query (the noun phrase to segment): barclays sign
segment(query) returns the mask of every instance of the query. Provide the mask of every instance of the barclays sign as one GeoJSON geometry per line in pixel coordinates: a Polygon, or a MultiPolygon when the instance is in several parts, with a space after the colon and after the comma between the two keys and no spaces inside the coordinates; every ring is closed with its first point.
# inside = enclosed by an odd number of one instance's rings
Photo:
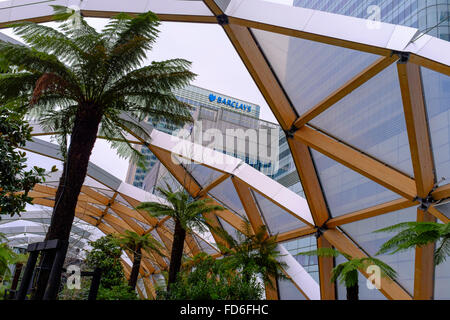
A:
{"type": "Polygon", "coordinates": [[[237,109],[243,110],[244,111],[251,112],[251,107],[252,106],[241,103],[240,104],[236,101],[224,98],[225,97],[218,97],[215,95],[211,93],[209,96],[209,101],[212,102],[216,101],[217,103],[226,105],[227,106],[237,109]]]}

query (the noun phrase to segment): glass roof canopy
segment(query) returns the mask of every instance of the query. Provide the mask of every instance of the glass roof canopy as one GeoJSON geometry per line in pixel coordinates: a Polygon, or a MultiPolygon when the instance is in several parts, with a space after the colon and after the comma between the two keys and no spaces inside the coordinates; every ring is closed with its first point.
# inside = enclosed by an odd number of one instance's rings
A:
{"type": "MultiPolygon", "coordinates": [[[[449,174],[450,153],[448,134],[450,119],[447,115],[450,108],[450,43],[427,35],[417,35],[417,29],[384,23],[378,28],[368,28],[366,20],[256,0],[152,1],[132,1],[90,0],[81,2],[81,12],[87,17],[109,17],[119,12],[137,13],[152,9],[162,20],[221,24],[287,135],[290,149],[306,195],[307,201],[236,159],[228,159],[222,164],[201,157],[201,152],[182,154],[174,149],[174,142],[166,135],[156,130],[151,131],[152,141],[143,141],[137,134],[129,139],[147,145],[151,150],[191,195],[212,196],[229,208],[228,213],[216,216],[238,230],[243,217],[247,217],[254,228],[261,224],[267,224],[269,232],[277,235],[280,242],[319,232],[318,247],[333,246],[356,257],[373,254],[372,244],[379,239],[366,233],[366,226],[374,217],[390,225],[390,216],[408,208],[409,215],[421,221],[436,219],[448,224],[448,215],[439,204],[450,196],[449,174]],[[172,152],[201,166],[187,169],[170,161],[172,152]],[[423,212],[418,205],[428,209],[423,212]]],[[[450,277],[439,268],[435,278],[424,253],[420,252],[420,259],[408,258],[394,261],[399,273],[406,272],[397,282],[383,278],[380,293],[388,299],[437,298],[450,298],[441,290],[434,290],[429,284],[450,277]]],[[[116,182],[113,188],[130,206],[119,203],[113,213],[102,215],[111,197],[101,195],[92,187],[86,187],[87,196],[99,202],[91,204],[90,211],[104,218],[99,220],[84,211],[77,213],[107,232],[120,232],[131,225],[139,231],[140,223],[151,223],[130,208],[146,198],[141,190],[130,190],[131,186],[116,182]]],[[[316,283],[289,254],[286,259],[289,266],[286,271],[295,287],[307,299],[335,299],[335,294],[328,284],[330,267],[319,259],[320,284],[316,283]]],[[[0,25],[25,19],[38,22],[49,21],[51,14],[48,3],[21,2],[21,6],[14,6],[14,1],[0,2],[0,25]]],[[[154,265],[148,264],[143,275],[144,284],[152,285],[148,274],[154,273],[156,264],[164,265],[164,261],[153,256],[154,265]]],[[[80,5],[79,1],[50,1],[62,5],[80,5]]],[[[170,231],[159,234],[161,241],[170,240],[170,231]]]]}

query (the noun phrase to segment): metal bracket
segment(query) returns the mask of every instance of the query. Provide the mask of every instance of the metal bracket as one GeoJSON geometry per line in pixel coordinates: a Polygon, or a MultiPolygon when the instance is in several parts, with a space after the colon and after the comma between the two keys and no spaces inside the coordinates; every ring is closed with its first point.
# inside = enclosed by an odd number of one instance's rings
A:
{"type": "Polygon", "coordinates": [[[222,14],[217,16],[216,16],[218,23],[218,24],[222,26],[225,25],[229,24],[228,16],[226,14],[222,14]]]}
{"type": "Polygon", "coordinates": [[[315,231],[315,235],[316,239],[320,238],[323,234],[324,232],[328,230],[328,229],[325,225],[325,224],[317,228],[316,233],[315,231]]]}
{"type": "Polygon", "coordinates": [[[431,204],[432,204],[435,202],[433,198],[429,195],[425,198],[416,197],[416,199],[414,199],[420,203],[419,208],[421,210],[425,212],[427,211],[431,204]]]}
{"type": "Polygon", "coordinates": [[[287,138],[290,139],[288,138],[292,138],[294,137],[294,133],[298,130],[298,128],[294,126],[293,126],[288,130],[284,130],[284,132],[287,138]]]}
{"type": "Polygon", "coordinates": [[[410,56],[410,54],[409,52],[405,52],[393,50],[392,49],[391,56],[396,55],[400,58],[399,59],[398,63],[402,64],[406,64],[409,60],[410,56]]]}

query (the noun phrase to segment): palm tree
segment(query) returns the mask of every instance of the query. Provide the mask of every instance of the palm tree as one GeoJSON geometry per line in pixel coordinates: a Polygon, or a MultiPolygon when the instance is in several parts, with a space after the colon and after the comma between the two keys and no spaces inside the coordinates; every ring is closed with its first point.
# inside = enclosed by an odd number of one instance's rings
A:
{"type": "Polygon", "coordinates": [[[265,284],[274,287],[272,279],[277,277],[281,278],[285,278],[282,269],[287,265],[279,261],[280,253],[277,249],[277,235],[269,237],[266,226],[261,226],[254,233],[249,222],[244,219],[242,232],[237,233],[236,239],[234,238],[223,229],[213,229],[217,234],[225,240],[226,247],[218,243],[218,245],[224,254],[223,263],[228,269],[240,272],[245,280],[249,283],[251,279],[257,275],[261,276],[265,284]]]}
{"type": "Polygon", "coordinates": [[[372,257],[356,258],[332,248],[320,248],[311,251],[298,253],[297,255],[301,255],[325,257],[330,257],[334,258],[343,255],[348,261],[342,263],[336,266],[332,269],[331,280],[331,284],[338,280],[343,284],[344,284],[347,290],[347,300],[359,300],[358,270],[366,270],[371,264],[380,267],[381,275],[395,279],[397,275],[396,271],[388,265],[380,260],[372,257]]]}
{"type": "MultiPolygon", "coordinates": [[[[186,86],[196,75],[188,70],[191,63],[180,58],[143,65],[147,50],[151,50],[157,38],[159,21],[153,12],[142,13],[133,18],[126,14],[119,14],[111,19],[102,31],[98,32],[86,22],[82,16],[64,7],[55,6],[55,19],[60,24],[57,29],[29,22],[12,25],[15,33],[23,38],[27,46],[0,42],[0,55],[9,65],[17,67],[20,72],[0,74],[0,105],[19,107],[27,111],[30,118],[39,120],[43,127],[57,133],[65,160],[62,174],[56,194],[51,223],[46,238],[68,241],[79,194],[86,175],[90,156],[98,135],[105,137],[121,156],[127,156],[136,161],[143,159],[141,154],[125,138],[128,129],[146,140],[150,138],[139,122],[149,116],[155,120],[164,119],[180,125],[191,119],[188,105],[177,100],[171,90],[186,86]],[[69,134],[71,142],[67,150],[69,134]]],[[[47,282],[48,272],[43,271],[35,298],[39,299],[47,282]]],[[[47,254],[41,262],[44,268],[51,266],[55,254],[47,254]]]]}
{"type": "Polygon", "coordinates": [[[154,252],[159,255],[163,256],[165,255],[161,252],[162,248],[161,244],[149,233],[141,235],[135,232],[130,231],[126,229],[125,234],[122,234],[115,236],[117,243],[125,250],[133,252],[133,264],[128,284],[131,290],[134,291],[136,287],[138,277],[141,263],[142,255],[142,250],[146,251],[150,251],[154,252]]]}
{"type": "Polygon", "coordinates": [[[435,243],[440,242],[439,246],[435,249],[434,256],[434,263],[437,265],[445,261],[450,254],[450,223],[444,224],[433,222],[404,222],[392,226],[374,231],[377,232],[393,232],[397,231],[399,233],[383,244],[377,254],[382,254],[390,252],[393,254],[400,251],[404,251],[413,248],[417,246],[421,247],[431,243],[435,243]]]}
{"type": "Polygon", "coordinates": [[[224,208],[218,205],[209,205],[210,199],[191,200],[188,194],[183,191],[178,191],[174,192],[168,184],[165,189],[158,187],[157,189],[161,194],[163,198],[167,201],[167,204],[156,202],[145,202],[136,208],[148,211],[151,216],[158,217],[163,217],[168,216],[172,217],[175,223],[170,262],[168,280],[167,291],[170,291],[170,285],[174,283],[180,270],[183,254],[184,243],[186,236],[186,232],[191,232],[196,228],[200,231],[206,231],[206,227],[209,223],[205,220],[204,215],[219,210],[224,210],[224,208]]]}

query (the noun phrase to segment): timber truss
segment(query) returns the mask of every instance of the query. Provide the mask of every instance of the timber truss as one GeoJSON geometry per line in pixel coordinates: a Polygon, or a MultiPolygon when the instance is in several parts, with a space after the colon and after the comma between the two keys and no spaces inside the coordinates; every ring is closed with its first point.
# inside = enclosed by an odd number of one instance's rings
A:
{"type": "MultiPolygon", "coordinates": [[[[220,226],[225,222],[239,230],[243,219],[247,217],[253,228],[266,224],[270,233],[278,233],[278,241],[282,242],[316,234],[318,247],[334,247],[354,257],[366,257],[369,253],[346,228],[354,223],[361,223],[382,215],[388,220],[391,215],[402,210],[417,210],[416,221],[449,221],[448,214],[438,205],[450,196],[450,184],[439,185],[436,177],[438,152],[432,148],[433,130],[429,123],[425,73],[446,79],[450,76],[450,43],[427,35],[418,35],[417,29],[383,23],[377,28],[369,28],[365,20],[255,0],[187,1],[163,0],[126,2],[117,0],[50,1],[62,5],[80,5],[83,16],[108,18],[120,12],[137,13],[153,10],[164,21],[220,24],[253,78],[285,133],[306,196],[306,200],[237,159],[228,159],[225,166],[200,157],[204,149],[176,139],[150,128],[151,141],[147,141],[130,131],[130,141],[147,146],[175,178],[194,197],[209,197],[225,205],[229,210],[213,214],[210,218],[220,226]],[[352,121],[360,121],[351,115],[361,112],[360,119],[379,106],[388,108],[396,89],[399,101],[399,113],[404,127],[406,162],[394,161],[380,141],[371,149],[357,139],[364,126],[351,128],[352,121]],[[359,208],[350,206],[337,214],[331,191],[333,183],[344,181],[347,171],[359,176],[369,185],[376,186],[389,194],[388,200],[369,200],[375,191],[364,198],[358,198],[359,208]],[[205,168],[197,178],[191,167],[171,161],[174,154],[205,168]],[[310,90],[304,90],[311,78],[301,79],[303,74],[324,72],[321,82],[310,90]],[[335,131],[331,122],[324,121],[329,116],[347,130],[335,131]],[[185,143],[188,152],[180,152],[173,148],[180,143],[185,143]],[[365,96],[379,102],[369,108],[370,101],[357,100],[365,96]],[[359,108],[340,114],[341,110],[353,104],[359,108]],[[305,70],[295,70],[296,65],[301,65],[307,61],[305,70]],[[329,167],[340,169],[329,178],[329,167]],[[382,86],[384,82],[391,84],[387,88],[382,86]],[[233,190],[233,196],[224,190],[233,190]],[[323,165],[324,159],[328,162],[328,167],[323,165]]],[[[136,188],[119,182],[108,195],[101,191],[101,187],[85,186],[77,208],[77,216],[106,233],[122,232],[127,229],[156,233],[169,251],[172,233],[167,220],[156,220],[133,208],[151,196],[136,188]]],[[[432,299],[434,289],[433,246],[416,248],[414,261],[413,288],[409,289],[399,281],[382,278],[380,292],[389,299],[432,299]]],[[[287,254],[283,259],[288,263],[287,273],[296,287],[306,299],[336,299],[336,286],[329,281],[333,260],[319,257],[319,285],[291,255],[287,254]]],[[[51,19],[52,10],[48,3],[25,2],[20,6],[13,6],[13,1],[1,2],[0,27],[15,21],[47,22],[51,19]]],[[[154,275],[167,267],[166,259],[148,253],[141,272],[147,296],[154,295],[154,275]]],[[[201,250],[215,254],[221,254],[197,235],[190,235],[186,246],[187,254],[193,254],[201,250]]],[[[40,185],[34,191],[35,203],[53,206],[54,186],[40,185]]],[[[266,290],[267,298],[279,298],[277,290],[266,290]]],[[[51,155],[50,150],[33,149],[42,154],[51,155]]],[[[89,176],[104,184],[104,180],[89,176]]],[[[37,134],[51,134],[36,130],[37,134]]],[[[372,122],[379,120],[376,113],[372,122]]],[[[280,251],[287,252],[281,244],[280,251]]],[[[360,272],[367,277],[365,270],[360,272]]]]}

